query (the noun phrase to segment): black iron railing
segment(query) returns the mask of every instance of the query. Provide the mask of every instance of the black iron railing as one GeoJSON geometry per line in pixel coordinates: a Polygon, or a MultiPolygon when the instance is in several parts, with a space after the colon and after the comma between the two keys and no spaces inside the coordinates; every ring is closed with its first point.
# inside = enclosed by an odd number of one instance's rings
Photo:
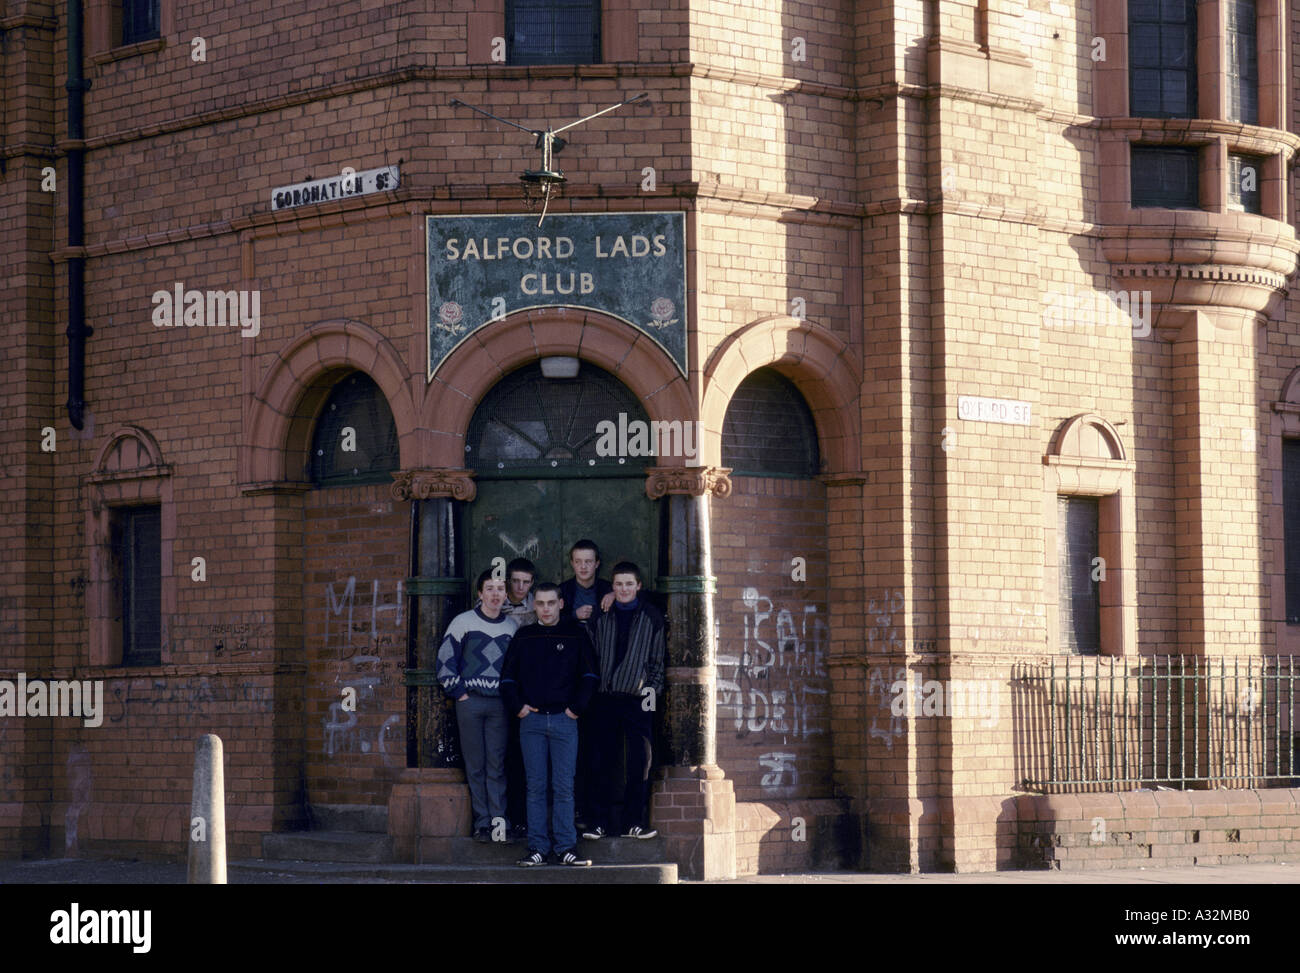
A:
{"type": "Polygon", "coordinates": [[[1028,790],[1129,790],[1144,786],[1209,787],[1300,786],[1300,736],[1296,728],[1300,666],[1294,656],[1215,657],[1162,655],[1134,657],[1065,657],[1017,666],[1013,680],[1020,776],[1028,790]]]}

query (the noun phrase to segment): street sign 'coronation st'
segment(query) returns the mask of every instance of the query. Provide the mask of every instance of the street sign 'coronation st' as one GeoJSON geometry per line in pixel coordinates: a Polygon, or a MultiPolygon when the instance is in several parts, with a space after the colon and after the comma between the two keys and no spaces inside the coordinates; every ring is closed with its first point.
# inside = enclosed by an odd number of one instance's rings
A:
{"type": "Polygon", "coordinates": [[[683,212],[548,215],[541,229],[532,215],[427,217],[428,307],[428,376],[430,380],[451,351],[474,330],[517,311],[538,307],[567,306],[593,309],[617,317],[654,339],[686,374],[685,224],[683,212]]]}

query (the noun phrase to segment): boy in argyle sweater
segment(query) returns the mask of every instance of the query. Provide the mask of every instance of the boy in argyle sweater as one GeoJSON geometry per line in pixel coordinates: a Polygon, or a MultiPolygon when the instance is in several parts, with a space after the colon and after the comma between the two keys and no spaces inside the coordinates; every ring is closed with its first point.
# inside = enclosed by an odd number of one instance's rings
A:
{"type": "Polygon", "coordinates": [[[506,596],[505,580],[494,578],[491,569],[480,574],[475,585],[481,604],[456,616],[449,625],[437,655],[437,677],[446,695],[454,701],[471,800],[475,840],[489,842],[495,818],[506,819],[506,780],[504,767],[508,728],[507,716],[500,695],[499,683],[506,650],[517,627],[516,619],[501,613],[506,596]]]}

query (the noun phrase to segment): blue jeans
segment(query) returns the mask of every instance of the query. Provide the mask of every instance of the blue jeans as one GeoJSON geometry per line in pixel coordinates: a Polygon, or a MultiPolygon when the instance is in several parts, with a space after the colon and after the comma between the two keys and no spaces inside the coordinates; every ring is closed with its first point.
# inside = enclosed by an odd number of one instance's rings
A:
{"type": "Polygon", "coordinates": [[[552,851],[565,851],[575,848],[577,841],[574,813],[574,780],[578,743],[577,721],[562,713],[549,715],[531,712],[520,720],[520,742],[526,774],[528,848],[548,855],[552,851]],[[549,764],[549,782],[554,794],[550,833],[547,828],[548,760],[549,764]]]}

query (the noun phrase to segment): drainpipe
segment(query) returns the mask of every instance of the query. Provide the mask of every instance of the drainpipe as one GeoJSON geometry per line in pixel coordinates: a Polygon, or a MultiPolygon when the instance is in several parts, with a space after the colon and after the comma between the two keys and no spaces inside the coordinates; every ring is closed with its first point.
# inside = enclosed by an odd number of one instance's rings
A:
{"type": "MultiPolygon", "coordinates": [[[[67,155],[68,217],[68,248],[81,248],[84,244],[83,192],[84,188],[84,92],[90,87],[82,72],[83,38],[83,10],[81,0],[68,0],[68,35],[67,112],[69,149],[67,155]]],[[[84,397],[85,362],[85,341],[94,332],[85,322],[84,255],[75,253],[68,261],[68,394],[67,407],[70,422],[75,429],[83,430],[86,405],[84,397]]]]}

